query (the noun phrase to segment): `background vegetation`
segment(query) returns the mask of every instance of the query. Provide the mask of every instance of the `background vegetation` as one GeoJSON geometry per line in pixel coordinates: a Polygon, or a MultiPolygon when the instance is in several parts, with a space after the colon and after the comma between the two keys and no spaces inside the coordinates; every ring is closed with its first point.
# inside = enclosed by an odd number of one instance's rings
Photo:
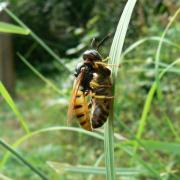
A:
{"type": "MultiPolygon", "coordinates": [[[[59,57],[53,56],[45,50],[33,36],[13,36],[14,52],[17,77],[16,84],[16,95],[14,101],[22,116],[31,131],[37,133],[29,138],[16,144],[16,150],[51,179],[104,179],[103,175],[88,176],[78,169],[78,165],[94,166],[98,161],[100,166],[104,166],[104,145],[102,139],[103,135],[100,131],[96,132],[95,137],[89,136],[79,129],[63,128],[60,126],[66,126],[66,113],[72,85],[73,73],[66,70],[74,71],[75,66],[81,59],[82,52],[90,47],[91,38],[96,37],[99,41],[110,32],[114,32],[126,2],[125,0],[120,1],[116,0],[106,1],[102,0],[96,1],[88,0],[84,1],[76,0],[47,0],[43,1],[37,0],[30,1],[26,0],[11,0],[9,9],[49,46],[59,57]],[[31,63],[37,71],[48,79],[45,84],[39,76],[22,61],[23,57],[31,63]],[[63,170],[64,163],[72,165],[79,173],[73,174],[71,167],[63,170]],[[57,174],[53,171],[52,166],[59,170],[57,174]],[[59,162],[63,164],[47,163],[47,161],[59,162]],[[16,52],[20,52],[24,56],[18,56],[16,52]],[[76,132],[70,130],[78,130],[76,132]]],[[[161,80],[158,89],[153,96],[153,101],[146,101],[156,76],[155,63],[157,59],[160,40],[168,24],[180,6],[180,2],[173,0],[158,0],[153,2],[146,0],[140,0],[135,6],[123,48],[122,65],[119,70],[116,88],[115,113],[114,126],[116,135],[115,142],[115,163],[116,167],[133,169],[121,169],[123,173],[132,172],[121,175],[121,179],[179,179],[179,156],[180,126],[179,122],[180,112],[180,91],[179,76],[180,72],[179,65],[173,66],[161,80]],[[144,102],[150,102],[150,112],[146,114],[148,105],[144,102]],[[137,177],[132,173],[138,171],[137,177]],[[138,145],[136,140],[140,141],[138,145]]],[[[165,33],[158,63],[160,71],[168,67],[168,65],[180,58],[180,41],[179,37],[180,29],[180,16],[179,13],[165,33]]],[[[24,131],[17,120],[18,116],[10,109],[6,101],[0,96],[0,137],[12,145],[24,136],[24,131]]],[[[39,179],[39,177],[22,164],[13,156],[5,159],[6,150],[0,146],[1,172],[7,176],[17,179],[39,179]]],[[[108,56],[112,38],[99,50],[103,57],[108,56]]],[[[92,166],[87,169],[94,173],[92,166]]],[[[75,119],[73,126],[78,127],[75,119]]]]}

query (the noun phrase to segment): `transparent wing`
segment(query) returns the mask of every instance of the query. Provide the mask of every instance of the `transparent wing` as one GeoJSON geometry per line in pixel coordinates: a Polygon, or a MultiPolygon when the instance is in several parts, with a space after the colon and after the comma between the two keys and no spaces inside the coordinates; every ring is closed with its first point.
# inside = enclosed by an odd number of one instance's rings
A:
{"type": "Polygon", "coordinates": [[[80,85],[81,82],[84,74],[84,71],[81,71],[81,72],[77,78],[75,79],[72,92],[71,98],[69,104],[67,115],[68,119],[68,125],[71,124],[72,117],[73,115],[75,102],[76,98],[80,85]]]}

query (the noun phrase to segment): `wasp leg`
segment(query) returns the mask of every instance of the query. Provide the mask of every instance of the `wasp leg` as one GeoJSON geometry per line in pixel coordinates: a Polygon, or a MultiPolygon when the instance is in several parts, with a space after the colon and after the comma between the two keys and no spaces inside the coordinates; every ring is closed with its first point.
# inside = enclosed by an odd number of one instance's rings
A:
{"type": "Polygon", "coordinates": [[[93,95],[95,96],[91,96],[98,99],[113,99],[115,97],[113,96],[109,96],[97,95],[93,95]]]}
{"type": "Polygon", "coordinates": [[[88,104],[88,108],[91,109],[92,107],[92,102],[88,104]]]}
{"type": "Polygon", "coordinates": [[[101,61],[103,62],[107,62],[110,58],[111,57],[106,57],[106,58],[101,61]]]}
{"type": "Polygon", "coordinates": [[[90,84],[91,87],[95,88],[99,88],[103,87],[101,88],[105,87],[109,88],[113,86],[109,85],[101,85],[95,82],[96,81],[91,81],[90,84]]]}
{"type": "Polygon", "coordinates": [[[87,96],[88,96],[90,92],[88,91],[84,93],[86,97],[87,96]]]}
{"type": "Polygon", "coordinates": [[[107,66],[112,66],[121,67],[121,65],[114,64],[110,64],[102,62],[95,62],[96,65],[99,65],[97,64],[107,66]]]}
{"type": "Polygon", "coordinates": [[[115,97],[113,96],[98,95],[94,94],[96,93],[91,93],[90,96],[94,98],[101,99],[113,99],[115,97]]]}

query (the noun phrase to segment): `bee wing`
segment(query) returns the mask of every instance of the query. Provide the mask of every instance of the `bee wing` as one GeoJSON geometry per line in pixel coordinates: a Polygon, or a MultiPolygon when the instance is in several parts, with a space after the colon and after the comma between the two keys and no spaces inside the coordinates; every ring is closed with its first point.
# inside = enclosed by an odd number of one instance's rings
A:
{"type": "Polygon", "coordinates": [[[72,92],[71,99],[69,103],[68,111],[67,114],[68,120],[68,124],[71,124],[71,121],[74,109],[75,102],[76,98],[80,85],[81,82],[83,77],[84,73],[82,70],[81,72],[77,78],[75,79],[72,92]]]}

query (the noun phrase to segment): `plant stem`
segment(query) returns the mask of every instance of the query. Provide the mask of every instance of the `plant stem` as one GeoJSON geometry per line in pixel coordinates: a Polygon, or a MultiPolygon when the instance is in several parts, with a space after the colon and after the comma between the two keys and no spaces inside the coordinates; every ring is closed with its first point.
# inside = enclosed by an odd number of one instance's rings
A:
{"type": "Polygon", "coordinates": [[[22,162],[28,167],[42,179],[44,180],[48,180],[48,178],[41,172],[30,163],[25,159],[21,156],[23,155],[21,155],[10,146],[2,140],[0,138],[0,143],[3,147],[9,151],[14,155],[22,162]]]}

